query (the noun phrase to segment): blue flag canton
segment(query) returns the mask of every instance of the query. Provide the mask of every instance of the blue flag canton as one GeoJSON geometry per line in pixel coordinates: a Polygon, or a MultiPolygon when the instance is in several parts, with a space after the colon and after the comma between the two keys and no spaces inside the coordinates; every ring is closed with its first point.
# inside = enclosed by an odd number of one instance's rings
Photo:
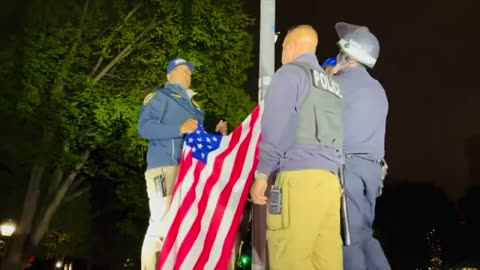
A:
{"type": "Polygon", "coordinates": [[[192,151],[193,158],[197,159],[205,163],[206,163],[209,153],[219,148],[221,141],[223,136],[206,132],[203,126],[199,125],[196,131],[192,133],[186,135],[185,141],[188,146],[191,147],[192,151]]]}

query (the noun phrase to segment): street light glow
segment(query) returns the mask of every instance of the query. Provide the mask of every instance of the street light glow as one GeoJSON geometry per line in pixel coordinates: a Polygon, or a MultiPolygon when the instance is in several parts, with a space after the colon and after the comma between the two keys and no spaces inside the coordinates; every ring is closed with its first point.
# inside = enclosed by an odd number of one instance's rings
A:
{"type": "Polygon", "coordinates": [[[5,222],[1,225],[0,226],[1,235],[4,236],[9,237],[14,233],[16,229],[16,225],[13,221],[9,220],[10,221],[5,222]]]}

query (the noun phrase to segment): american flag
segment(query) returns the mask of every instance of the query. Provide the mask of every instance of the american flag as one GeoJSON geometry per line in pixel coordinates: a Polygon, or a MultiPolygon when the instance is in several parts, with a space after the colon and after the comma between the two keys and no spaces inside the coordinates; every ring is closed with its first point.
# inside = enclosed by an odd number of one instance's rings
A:
{"type": "Polygon", "coordinates": [[[231,255],[236,235],[257,161],[258,155],[258,143],[260,139],[260,120],[263,106],[258,105],[254,110],[230,135],[224,136],[207,133],[200,125],[197,131],[186,136],[176,183],[173,191],[171,204],[166,223],[171,225],[164,242],[157,269],[166,270],[226,269],[231,255]]]}

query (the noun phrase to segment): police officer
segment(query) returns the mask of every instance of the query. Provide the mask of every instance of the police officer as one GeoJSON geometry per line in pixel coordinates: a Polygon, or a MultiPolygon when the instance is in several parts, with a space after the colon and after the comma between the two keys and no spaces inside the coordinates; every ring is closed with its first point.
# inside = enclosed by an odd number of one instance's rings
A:
{"type": "Polygon", "coordinates": [[[340,234],[340,204],[341,188],[336,174],[341,164],[342,127],[341,120],[341,97],[339,89],[332,77],[325,74],[315,55],[318,39],[316,31],[309,25],[301,25],[291,29],[283,41],[282,66],[274,75],[264,101],[264,111],[262,117],[262,140],[260,144],[259,162],[251,190],[252,202],[263,205],[268,203],[267,226],[267,237],[270,269],[275,270],[281,269],[290,270],[296,269],[307,270],[313,269],[342,270],[342,242],[340,234]],[[268,176],[279,170],[268,199],[265,195],[268,176]]]}
{"type": "Polygon", "coordinates": [[[322,64],[322,67],[328,75],[333,75],[333,69],[336,65],[336,57],[329,57],[331,58],[327,58],[322,64]]]}
{"type": "Polygon", "coordinates": [[[383,178],[382,172],[387,168],[384,159],[384,148],[386,121],[388,110],[388,102],[383,86],[367,72],[367,68],[373,68],[379,55],[379,43],[377,39],[366,27],[340,22],[335,26],[339,39],[338,44],[340,51],[337,57],[337,63],[334,69],[335,77],[341,88],[343,97],[343,114],[344,132],[343,151],[346,157],[345,170],[345,189],[347,201],[351,239],[351,245],[344,247],[344,266],[346,270],[389,270],[390,266],[378,241],[373,236],[372,224],[374,220],[376,199],[381,193],[383,178]]]}
{"type": "MultiPolygon", "coordinates": [[[[149,140],[147,156],[147,168],[145,175],[150,212],[149,226],[146,233],[141,254],[141,270],[156,270],[157,258],[162,247],[162,243],[168,228],[162,222],[169,208],[169,202],[176,178],[185,135],[196,130],[199,123],[204,121],[204,113],[192,98],[195,94],[190,88],[191,82],[191,75],[195,65],[180,58],[169,61],[167,69],[167,82],[164,87],[153,92],[145,97],[139,117],[138,132],[141,137],[149,140]]],[[[226,134],[227,122],[219,121],[216,131],[226,134]]]]}

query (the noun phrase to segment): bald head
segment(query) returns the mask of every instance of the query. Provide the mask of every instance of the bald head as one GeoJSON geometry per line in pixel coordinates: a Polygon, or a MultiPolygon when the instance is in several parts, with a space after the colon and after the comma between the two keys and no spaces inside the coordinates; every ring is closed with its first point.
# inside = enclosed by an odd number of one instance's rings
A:
{"type": "Polygon", "coordinates": [[[294,27],[289,30],[287,35],[286,40],[290,40],[296,42],[301,46],[305,47],[306,50],[310,50],[310,52],[315,52],[318,41],[318,37],[317,33],[313,27],[309,25],[301,25],[294,27]]]}
{"type": "Polygon", "coordinates": [[[318,42],[318,36],[316,31],[309,25],[299,25],[289,30],[285,38],[283,43],[282,56],[282,64],[286,64],[292,61],[299,56],[306,53],[315,53],[318,42]]]}

